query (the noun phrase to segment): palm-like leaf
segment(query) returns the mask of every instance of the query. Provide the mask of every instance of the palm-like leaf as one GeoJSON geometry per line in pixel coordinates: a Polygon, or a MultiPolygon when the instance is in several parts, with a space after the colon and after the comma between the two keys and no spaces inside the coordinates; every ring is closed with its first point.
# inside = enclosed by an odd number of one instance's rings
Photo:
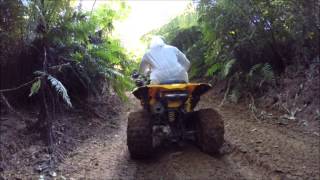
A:
{"type": "Polygon", "coordinates": [[[39,90],[41,86],[41,81],[39,78],[37,81],[33,83],[31,88],[30,91],[29,97],[30,97],[35,94],[38,93],[39,90]]]}
{"type": "Polygon", "coordinates": [[[226,77],[229,75],[231,69],[236,61],[235,59],[232,59],[226,63],[223,70],[223,76],[226,77]]]}
{"type": "Polygon", "coordinates": [[[67,92],[67,90],[61,82],[57,79],[50,75],[48,75],[48,79],[49,81],[56,91],[63,99],[69,106],[70,107],[72,107],[71,101],[69,96],[67,92]]]}
{"type": "Polygon", "coordinates": [[[254,76],[254,72],[255,73],[261,68],[262,64],[260,63],[258,64],[254,64],[256,65],[252,66],[248,74],[250,77],[254,76]]]}

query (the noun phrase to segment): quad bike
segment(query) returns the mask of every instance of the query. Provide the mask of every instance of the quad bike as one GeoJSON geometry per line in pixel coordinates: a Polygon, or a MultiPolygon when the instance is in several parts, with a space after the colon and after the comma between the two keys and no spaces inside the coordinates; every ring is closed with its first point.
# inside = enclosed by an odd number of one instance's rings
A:
{"type": "Polygon", "coordinates": [[[140,100],[142,107],[141,111],[131,112],[128,117],[127,136],[127,143],[130,154],[132,158],[137,159],[147,158],[153,155],[155,144],[155,138],[159,138],[175,142],[182,142],[185,140],[194,140],[201,150],[211,155],[217,154],[224,141],[224,123],[219,113],[213,109],[202,109],[195,111],[194,109],[200,99],[201,96],[211,88],[211,84],[201,83],[187,83],[180,81],[170,81],[157,85],[150,85],[148,78],[137,78],[141,75],[135,74],[132,77],[136,80],[136,84],[138,87],[133,91],[133,95],[140,100]]]}

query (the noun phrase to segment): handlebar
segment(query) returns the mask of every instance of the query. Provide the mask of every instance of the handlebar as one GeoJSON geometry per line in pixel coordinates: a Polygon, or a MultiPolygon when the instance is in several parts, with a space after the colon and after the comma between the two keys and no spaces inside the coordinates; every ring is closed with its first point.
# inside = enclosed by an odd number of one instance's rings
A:
{"type": "Polygon", "coordinates": [[[144,86],[150,84],[150,80],[148,76],[143,75],[136,71],[133,71],[131,75],[132,79],[134,80],[137,87],[139,87],[144,86]]]}

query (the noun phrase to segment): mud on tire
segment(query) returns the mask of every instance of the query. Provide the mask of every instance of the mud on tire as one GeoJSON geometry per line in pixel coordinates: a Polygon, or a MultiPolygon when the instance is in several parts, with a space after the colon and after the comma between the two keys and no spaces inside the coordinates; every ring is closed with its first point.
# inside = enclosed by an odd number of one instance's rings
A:
{"type": "Polygon", "coordinates": [[[149,115],[148,112],[144,111],[145,110],[141,110],[139,111],[130,113],[128,117],[127,136],[127,143],[130,154],[131,157],[135,159],[141,159],[146,158],[151,156],[153,151],[152,134],[152,129],[151,120],[149,115]]]}
{"type": "Polygon", "coordinates": [[[224,141],[224,123],[221,116],[216,110],[212,109],[201,109],[195,113],[196,117],[196,124],[197,131],[196,138],[198,146],[200,147],[202,151],[211,155],[215,155],[219,153],[219,149],[220,149],[224,141]]]}

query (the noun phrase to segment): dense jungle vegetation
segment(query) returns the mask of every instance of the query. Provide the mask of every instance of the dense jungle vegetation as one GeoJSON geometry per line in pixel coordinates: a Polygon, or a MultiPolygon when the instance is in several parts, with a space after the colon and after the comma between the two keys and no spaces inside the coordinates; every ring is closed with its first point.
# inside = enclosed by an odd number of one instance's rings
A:
{"type": "Polygon", "coordinates": [[[124,92],[132,86],[128,77],[134,63],[127,54],[125,49],[121,46],[120,41],[112,35],[114,28],[114,21],[126,18],[130,8],[123,2],[111,2],[90,11],[83,11],[80,4],[76,6],[77,1],[63,0],[56,1],[44,0],[28,0],[24,1],[16,0],[0,0],[0,6],[1,19],[0,32],[1,59],[0,63],[1,73],[1,111],[6,107],[20,118],[31,132],[40,132],[42,138],[49,146],[49,152],[53,152],[52,147],[54,139],[52,133],[53,124],[56,120],[58,110],[61,115],[61,109],[83,108],[88,111],[93,111],[91,106],[87,105],[87,99],[92,98],[101,103],[108,94],[117,93],[120,97],[125,98],[124,92]],[[37,120],[28,118],[16,111],[16,107],[27,107],[31,110],[38,109],[37,120]]]}
{"type": "Polygon", "coordinates": [[[216,80],[228,80],[233,87],[230,94],[233,99],[238,99],[242,93],[248,91],[255,92],[262,89],[266,86],[276,86],[278,77],[289,69],[292,71],[298,71],[310,68],[319,63],[319,10],[320,2],[315,0],[300,1],[296,0],[271,0],[267,1],[257,0],[201,0],[195,2],[181,15],[173,19],[167,24],[144,35],[142,40],[147,42],[151,35],[158,34],[162,35],[169,43],[183,50],[192,63],[191,71],[189,73],[192,78],[201,78],[205,77],[212,78],[216,80]]]}
{"type": "MultiPolygon", "coordinates": [[[[14,100],[30,101],[29,96],[37,95],[31,101],[54,95],[58,93],[68,105],[72,106],[69,95],[75,102],[83,97],[98,96],[110,86],[123,98],[125,90],[131,87],[129,75],[136,64],[121,45],[119,40],[112,35],[114,21],[125,18],[129,12],[129,8],[124,2],[112,1],[109,4],[88,12],[81,10],[81,4],[75,8],[76,1],[65,0],[53,1],[40,0],[28,1],[13,0],[9,1],[2,0],[0,5],[1,11],[1,64],[1,94],[5,93],[14,100]]],[[[229,85],[226,94],[230,94],[233,99],[238,99],[242,93],[248,90],[253,92],[258,91],[263,93],[266,86],[277,86],[277,78],[287,70],[298,71],[310,68],[319,62],[319,1],[277,0],[264,1],[256,0],[201,0],[192,2],[185,12],[161,28],[153,30],[142,37],[142,41],[148,41],[151,35],[162,35],[168,43],[176,46],[182,50],[192,62],[192,67],[189,73],[192,79],[207,78],[217,80],[227,80],[229,85]]],[[[53,98],[59,100],[58,96],[53,98]]]]}
{"type": "MultiPolygon", "coordinates": [[[[130,8],[124,2],[114,1],[89,12],[81,10],[81,4],[75,7],[76,1],[65,0],[53,1],[40,0],[26,1],[14,0],[8,1],[0,0],[1,14],[1,55],[1,98],[7,103],[6,95],[14,102],[39,102],[43,108],[50,104],[58,105],[61,98],[68,106],[72,107],[73,102],[79,102],[89,97],[98,97],[103,93],[112,89],[124,98],[124,91],[131,87],[129,75],[136,64],[121,45],[119,40],[112,35],[114,21],[126,18],[130,8]]],[[[276,87],[279,83],[278,78],[289,69],[291,71],[299,71],[314,67],[319,61],[319,1],[277,0],[264,1],[258,0],[202,0],[191,2],[183,14],[174,18],[167,24],[144,35],[141,40],[147,42],[151,35],[162,35],[166,41],[182,50],[192,62],[192,67],[189,73],[191,78],[196,79],[210,78],[215,81],[228,80],[225,96],[236,102],[246,92],[258,92],[263,95],[267,87],[276,87]]],[[[50,111],[54,111],[50,105],[51,110],[42,110],[44,119],[50,111]]]]}
{"type": "Polygon", "coordinates": [[[48,79],[53,84],[57,91],[63,95],[64,100],[67,100],[67,90],[72,94],[90,93],[96,95],[99,93],[99,78],[108,80],[113,86],[118,93],[122,93],[127,83],[126,75],[129,71],[130,63],[125,51],[120,45],[120,41],[112,36],[113,26],[113,21],[126,17],[129,8],[123,3],[110,2],[109,5],[103,6],[96,10],[89,12],[82,11],[80,6],[74,8],[75,1],[64,0],[58,1],[45,1],[41,0],[31,1],[23,1],[16,0],[12,1],[1,1],[1,47],[2,51],[1,56],[1,89],[7,88],[32,79],[38,83],[34,83],[30,96],[38,91],[40,87],[46,88],[44,79],[48,79]],[[67,88],[63,89],[64,84],[67,88]]]}
{"type": "MultiPolygon", "coordinates": [[[[11,112],[26,124],[27,132],[39,133],[50,154],[55,151],[55,132],[51,129],[59,127],[54,125],[59,119],[57,115],[82,109],[101,117],[108,113],[110,109],[103,109],[106,113],[101,115],[91,103],[105,103],[104,100],[114,95],[118,96],[126,103],[125,92],[133,89],[133,85],[130,75],[137,66],[136,56],[126,50],[114,34],[114,25],[116,21],[125,19],[131,10],[125,1],[110,1],[106,4],[90,11],[86,11],[74,0],[0,0],[0,95],[1,113],[11,112]],[[35,113],[33,119],[23,115],[24,111],[35,113]]],[[[294,120],[299,112],[305,111],[304,115],[312,115],[312,120],[320,121],[319,101],[320,63],[319,54],[320,0],[193,0],[185,11],[163,26],[144,35],[141,40],[147,44],[153,35],[162,35],[167,43],[175,46],[184,52],[192,64],[189,74],[192,81],[210,81],[213,85],[223,84],[221,105],[227,101],[236,103],[242,99],[251,99],[251,107],[256,114],[254,100],[268,93],[272,94],[270,103],[262,101],[266,104],[277,105],[285,111],[285,119],[294,120]]],[[[6,158],[0,154],[0,172],[2,159],[6,158]]],[[[0,148],[6,145],[0,141],[0,148]]],[[[109,103],[110,107],[115,104],[109,103]]]]}

